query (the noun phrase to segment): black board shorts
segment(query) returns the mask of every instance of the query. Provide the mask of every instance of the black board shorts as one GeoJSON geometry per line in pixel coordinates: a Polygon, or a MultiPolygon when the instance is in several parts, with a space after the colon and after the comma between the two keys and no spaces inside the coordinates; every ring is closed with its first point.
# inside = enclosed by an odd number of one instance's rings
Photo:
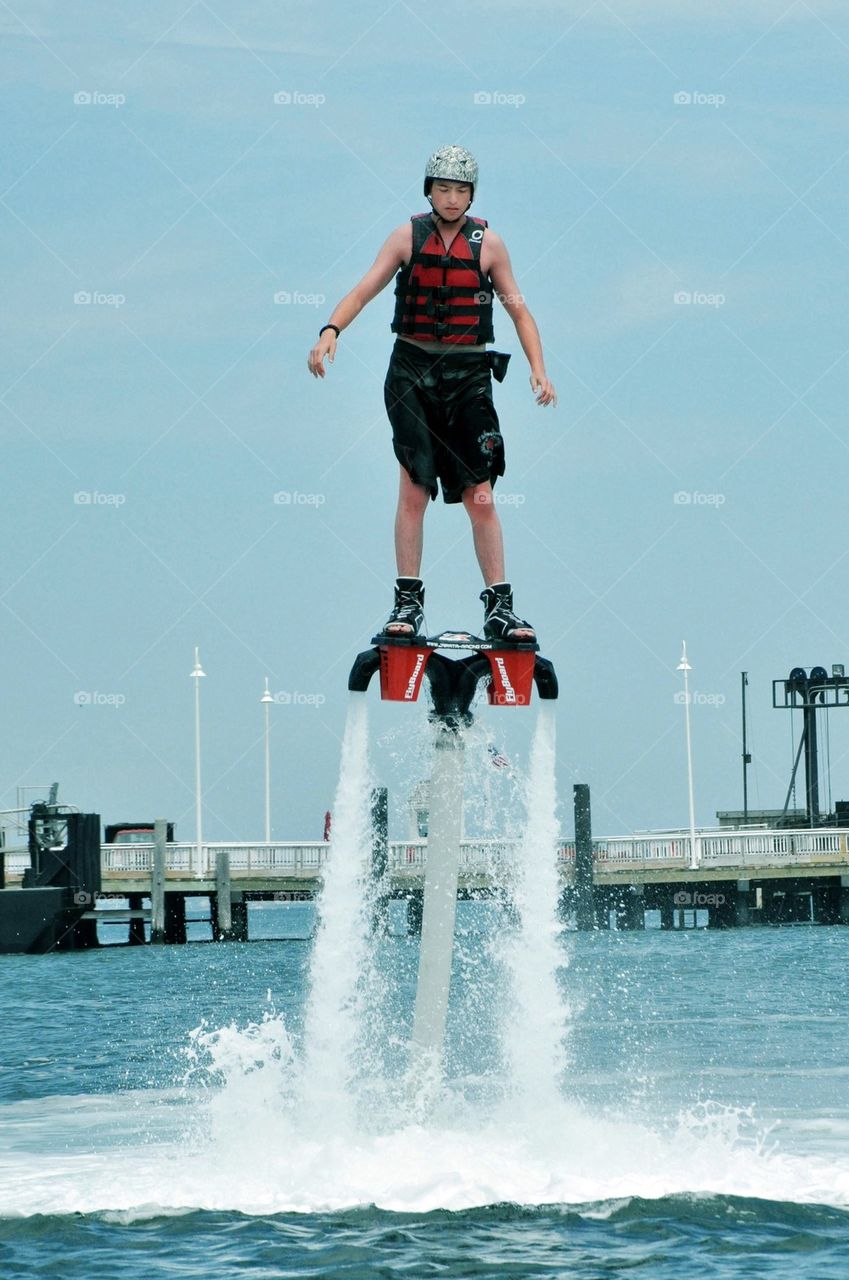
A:
{"type": "Polygon", "coordinates": [[[492,397],[492,378],[488,352],[455,352],[445,354],[420,351],[407,342],[396,340],[385,381],[384,400],[392,428],[394,453],[415,483],[428,489],[433,500],[438,494],[437,479],[441,484],[445,503],[459,503],[466,488],[489,481],[492,485],[504,472],[504,445],[492,397]]]}

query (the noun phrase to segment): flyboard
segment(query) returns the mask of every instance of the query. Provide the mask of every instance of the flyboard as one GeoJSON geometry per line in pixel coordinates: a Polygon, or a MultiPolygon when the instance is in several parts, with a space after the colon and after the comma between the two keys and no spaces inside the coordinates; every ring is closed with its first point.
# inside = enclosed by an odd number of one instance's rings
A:
{"type": "Polygon", "coordinates": [[[431,637],[380,634],[372,638],[372,648],[358,654],[349,677],[348,690],[366,692],[374,674],[379,671],[382,700],[415,703],[426,679],[433,704],[429,717],[434,727],[434,760],[430,790],[430,810],[421,939],[412,1047],[436,1061],[441,1057],[448,1007],[458,885],[464,774],[464,729],[472,723],[471,705],[481,680],[486,680],[489,705],[504,707],[529,706],[534,684],[541,700],[555,700],[559,693],[553,663],[540,656],[537,642],[490,641],[462,631],[446,631],[431,637]],[[466,656],[448,657],[452,651],[466,656]]]}

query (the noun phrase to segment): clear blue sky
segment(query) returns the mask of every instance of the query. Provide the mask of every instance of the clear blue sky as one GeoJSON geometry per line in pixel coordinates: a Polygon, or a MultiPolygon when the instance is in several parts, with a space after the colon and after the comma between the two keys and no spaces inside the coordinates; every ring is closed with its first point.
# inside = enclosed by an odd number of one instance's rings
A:
{"type": "MultiPolygon", "coordinates": [[[[770,709],[770,682],[798,664],[849,662],[845,620],[849,233],[847,225],[849,14],[838,0],[605,0],[552,3],[184,3],[62,5],[36,1],[2,6],[4,296],[0,422],[4,437],[2,803],[14,805],[16,785],[60,780],[62,797],[110,820],[168,815],[187,839],[193,832],[192,656],[201,646],[207,836],[254,839],[262,832],[262,682],[293,700],[273,707],[274,836],[316,839],[335,784],[349,664],[387,614],[394,571],[391,542],[396,473],[382,401],[392,299],[387,289],[344,335],[331,375],[319,385],[306,374],[306,352],[333,305],[365,271],[388,232],[422,206],[421,170],[435,145],[459,140],[480,158],[481,180],[474,207],[505,238],[561,397],[555,412],[535,408],[515,331],[503,310],[496,315],[496,347],[516,354],[496,400],[508,447],[501,511],[517,601],[560,671],[559,752],[565,831],[573,781],[590,782],[598,835],[686,822],[686,777],[677,660],[686,637],[699,701],[693,709],[698,821],[740,804],[739,671],[750,671],[754,805],[781,806],[790,771],[790,718],[770,709]]],[[[479,584],[464,512],[438,504],[428,514],[425,569],[429,629],[480,625],[479,584]]],[[[374,694],[375,768],[398,800],[417,764],[404,756],[404,711],[380,707],[374,694]]],[[[832,793],[849,798],[849,716],[831,719],[832,793]]],[[[531,717],[504,712],[490,719],[499,748],[523,756],[531,717]]]]}

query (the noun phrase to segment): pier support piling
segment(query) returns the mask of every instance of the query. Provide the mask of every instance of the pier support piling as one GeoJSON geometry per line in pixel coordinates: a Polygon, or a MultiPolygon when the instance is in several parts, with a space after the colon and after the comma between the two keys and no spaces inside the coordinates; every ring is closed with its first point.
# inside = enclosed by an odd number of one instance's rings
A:
{"type": "Polygon", "coordinates": [[[575,784],[573,788],[575,829],[575,886],[574,895],[576,926],[579,931],[588,931],[597,927],[593,885],[593,859],[591,821],[590,792],[588,784],[575,784]]]}
{"type": "Polygon", "coordinates": [[[413,889],[407,894],[406,905],[407,931],[409,936],[420,936],[422,930],[424,895],[423,890],[413,889]]]}
{"type": "Polygon", "coordinates": [[[167,821],[163,819],[156,819],[154,825],[154,847],[151,886],[151,943],[155,945],[165,944],[166,939],[165,906],[165,877],[167,834],[167,821]]]}
{"type": "Polygon", "coordinates": [[[213,929],[213,936],[222,941],[233,940],[233,929],[231,895],[231,879],[229,850],[219,848],[216,852],[216,901],[215,922],[218,927],[213,929]]]}
{"type": "Polygon", "coordinates": [[[838,909],[839,922],[844,925],[849,925],[849,876],[845,875],[840,875],[840,884],[839,907],[838,909]]]}
{"type": "Polygon", "coordinates": [[[675,923],[674,917],[675,911],[672,887],[666,889],[661,898],[659,904],[660,916],[660,926],[661,930],[670,930],[674,929],[675,923]]]}
{"type": "Polygon", "coordinates": [[[736,885],[736,892],[735,913],[737,926],[744,927],[751,923],[750,897],[750,880],[737,880],[736,885]]]}
{"type": "MultiPolygon", "coordinates": [[[[131,918],[128,927],[128,945],[142,945],[145,941],[144,918],[131,918]]],[[[143,898],[141,894],[131,894],[128,898],[130,911],[142,911],[143,898]]]]}
{"type": "Polygon", "coordinates": [[[623,892],[616,905],[616,924],[617,930],[643,930],[645,926],[645,910],[644,885],[623,886],[623,892]]]}
{"type": "Polygon", "coordinates": [[[248,904],[243,892],[236,891],[232,893],[230,898],[231,928],[230,936],[233,941],[244,942],[249,941],[248,914],[248,904]]]}
{"type": "Polygon", "coordinates": [[[388,791],[386,787],[375,787],[371,793],[372,848],[370,873],[372,897],[371,906],[371,926],[373,932],[387,934],[389,926],[389,896],[386,891],[386,882],[388,867],[388,791]]]}
{"type": "Polygon", "coordinates": [[[186,895],[182,893],[167,893],[165,897],[165,913],[164,942],[171,944],[184,944],[186,940],[186,895]]]}

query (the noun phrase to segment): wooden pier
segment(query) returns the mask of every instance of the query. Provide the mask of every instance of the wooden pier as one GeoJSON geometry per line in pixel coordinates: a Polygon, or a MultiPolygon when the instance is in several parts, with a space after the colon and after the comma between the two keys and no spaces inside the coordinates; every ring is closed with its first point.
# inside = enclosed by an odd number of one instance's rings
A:
{"type": "MultiPolygon", "coordinates": [[[[849,924],[849,829],[819,828],[810,830],[710,830],[697,832],[692,847],[688,833],[651,834],[591,840],[588,855],[579,842],[563,840],[557,849],[563,919],[584,928],[643,929],[647,912],[659,911],[661,928],[720,927],[790,923],[849,924]]],[[[129,942],[144,943],[149,921],[152,942],[185,942],[187,902],[198,897],[209,899],[212,938],[248,940],[248,901],[307,898],[316,895],[331,847],[327,842],[224,843],[165,842],[163,825],[154,843],[101,846],[100,885],[90,893],[80,887],[72,894],[79,922],[112,921],[126,924],[129,942]]],[[[518,854],[518,843],[494,840],[463,840],[460,852],[460,893],[465,897],[509,894],[510,868],[518,854]]],[[[407,899],[410,928],[416,929],[427,854],[427,840],[390,841],[381,849],[381,896],[407,899]]],[[[5,879],[7,891],[21,884],[28,857],[11,853],[6,856],[5,879]]]]}

